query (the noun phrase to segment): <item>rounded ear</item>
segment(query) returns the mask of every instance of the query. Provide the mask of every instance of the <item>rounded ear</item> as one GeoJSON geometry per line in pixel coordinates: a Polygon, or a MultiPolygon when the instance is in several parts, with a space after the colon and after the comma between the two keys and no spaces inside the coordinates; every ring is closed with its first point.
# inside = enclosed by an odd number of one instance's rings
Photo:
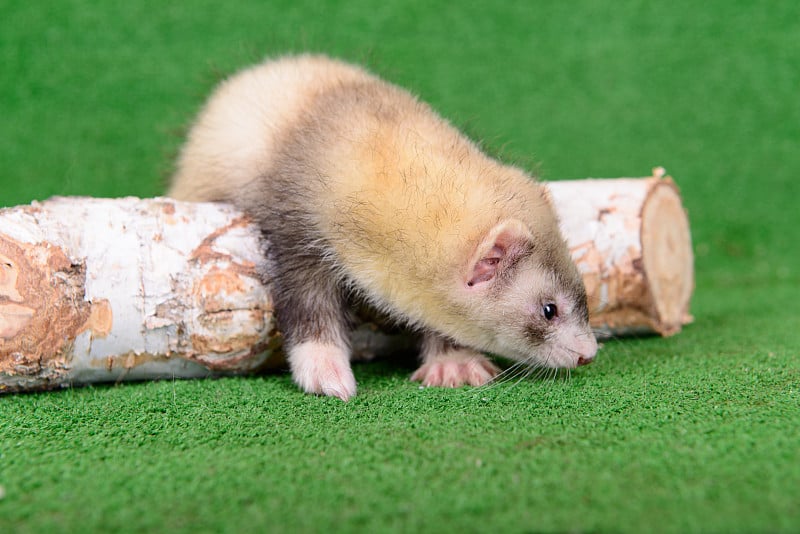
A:
{"type": "Polygon", "coordinates": [[[516,219],[507,219],[497,224],[486,233],[470,258],[465,268],[464,278],[467,288],[480,288],[491,282],[505,269],[511,266],[530,249],[533,239],[532,234],[525,224],[516,219]]]}

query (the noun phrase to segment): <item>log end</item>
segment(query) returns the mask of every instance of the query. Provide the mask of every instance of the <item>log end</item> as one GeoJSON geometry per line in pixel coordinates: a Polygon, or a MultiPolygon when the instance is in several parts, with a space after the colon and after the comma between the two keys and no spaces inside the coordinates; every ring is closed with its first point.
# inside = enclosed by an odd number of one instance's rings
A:
{"type": "Polygon", "coordinates": [[[679,332],[684,324],[692,321],[689,311],[690,298],[694,289],[694,262],[688,218],[676,186],[670,178],[657,181],[652,188],[643,206],[641,215],[642,268],[652,294],[653,318],[653,328],[661,335],[668,336],[679,332]]]}
{"type": "Polygon", "coordinates": [[[32,244],[21,242],[6,234],[0,234],[0,392],[15,389],[17,381],[21,384],[58,382],[68,367],[70,359],[70,346],[75,336],[85,328],[92,311],[91,304],[84,300],[85,265],[73,262],[61,248],[44,243],[32,244]]]}

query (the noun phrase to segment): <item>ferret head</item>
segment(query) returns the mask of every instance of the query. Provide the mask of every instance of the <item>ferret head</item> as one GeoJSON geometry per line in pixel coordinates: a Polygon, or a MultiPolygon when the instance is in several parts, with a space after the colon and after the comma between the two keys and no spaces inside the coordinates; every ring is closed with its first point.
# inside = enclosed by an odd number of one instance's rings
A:
{"type": "Polygon", "coordinates": [[[459,273],[457,297],[461,308],[469,317],[471,332],[463,332],[472,346],[539,367],[558,368],[573,368],[590,362],[595,356],[597,344],[589,325],[586,292],[580,275],[570,256],[553,216],[545,227],[532,230],[520,220],[508,219],[501,221],[484,234],[459,273]]]}

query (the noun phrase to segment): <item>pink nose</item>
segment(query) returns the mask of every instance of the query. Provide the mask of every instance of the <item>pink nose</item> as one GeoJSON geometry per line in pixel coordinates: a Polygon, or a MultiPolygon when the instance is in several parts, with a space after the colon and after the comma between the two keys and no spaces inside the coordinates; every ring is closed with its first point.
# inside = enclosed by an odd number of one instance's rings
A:
{"type": "Polygon", "coordinates": [[[583,350],[579,350],[580,355],[577,361],[577,365],[580,366],[587,365],[593,361],[597,352],[598,346],[595,338],[592,334],[591,336],[589,336],[587,341],[586,346],[582,347],[583,350]]]}

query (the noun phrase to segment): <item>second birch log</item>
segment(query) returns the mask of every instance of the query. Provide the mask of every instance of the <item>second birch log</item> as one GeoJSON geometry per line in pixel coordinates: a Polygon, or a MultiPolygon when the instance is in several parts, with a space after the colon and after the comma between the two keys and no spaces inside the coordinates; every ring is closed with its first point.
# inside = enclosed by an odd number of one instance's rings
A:
{"type": "Polygon", "coordinates": [[[560,218],[561,228],[586,285],[591,325],[600,336],[615,336],[653,332],[666,336],[677,333],[683,325],[692,321],[689,311],[689,301],[694,288],[694,264],[688,220],[676,186],[670,178],[665,178],[663,169],[655,168],[653,177],[642,179],[588,179],[572,181],[551,182],[548,186],[560,218]]]}

